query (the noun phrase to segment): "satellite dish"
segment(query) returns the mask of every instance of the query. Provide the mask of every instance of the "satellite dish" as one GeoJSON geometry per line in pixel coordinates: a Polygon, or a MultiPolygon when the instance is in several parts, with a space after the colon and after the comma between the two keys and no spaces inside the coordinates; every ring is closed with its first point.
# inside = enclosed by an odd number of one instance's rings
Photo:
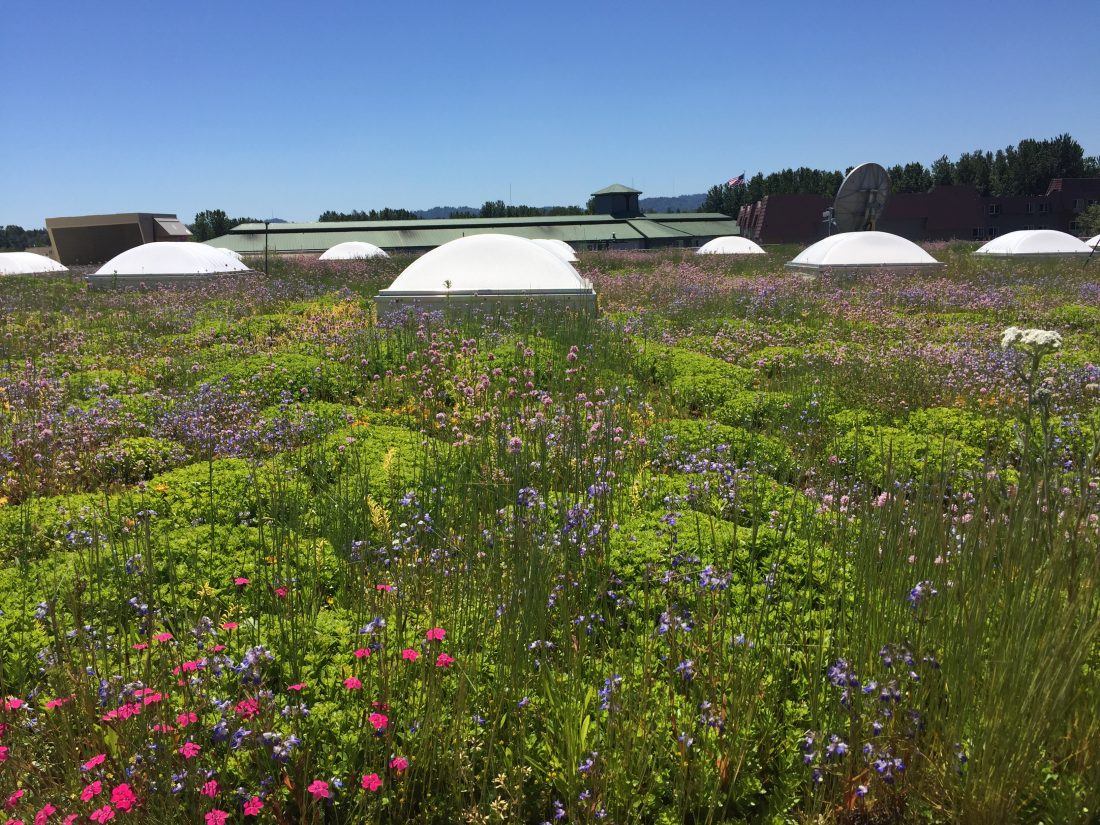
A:
{"type": "Polygon", "coordinates": [[[847,174],[837,192],[830,215],[826,213],[831,232],[834,226],[838,232],[875,230],[877,222],[883,211],[889,194],[890,183],[887,171],[878,163],[865,163],[855,167],[847,174]]]}

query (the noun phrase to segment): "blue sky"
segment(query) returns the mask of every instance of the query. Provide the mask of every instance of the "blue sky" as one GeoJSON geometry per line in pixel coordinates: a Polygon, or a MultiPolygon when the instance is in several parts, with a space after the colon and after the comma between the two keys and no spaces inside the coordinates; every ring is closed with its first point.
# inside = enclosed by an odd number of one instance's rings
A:
{"type": "Polygon", "coordinates": [[[1095,0],[1064,2],[736,2],[484,2],[450,3],[154,2],[7,0],[0,37],[0,66],[8,91],[0,116],[0,223],[40,228],[47,216],[130,211],[172,211],[189,221],[201,209],[221,208],[232,214],[313,221],[322,210],[473,205],[497,198],[530,205],[583,204],[589,193],[612,182],[632,184],[649,196],[701,192],[733,175],[802,165],[834,169],[869,160],[891,165],[1070,132],[1090,154],[1100,154],[1100,67],[1095,0]]]}

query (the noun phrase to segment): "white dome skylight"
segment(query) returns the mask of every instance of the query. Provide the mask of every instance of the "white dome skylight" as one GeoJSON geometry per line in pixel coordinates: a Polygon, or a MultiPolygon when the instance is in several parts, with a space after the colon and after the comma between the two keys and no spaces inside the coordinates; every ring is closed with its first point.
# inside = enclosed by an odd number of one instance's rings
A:
{"type": "Polygon", "coordinates": [[[739,236],[725,236],[715,238],[701,246],[695,253],[700,255],[711,254],[737,255],[746,254],[765,254],[764,249],[750,239],[739,236]]]}

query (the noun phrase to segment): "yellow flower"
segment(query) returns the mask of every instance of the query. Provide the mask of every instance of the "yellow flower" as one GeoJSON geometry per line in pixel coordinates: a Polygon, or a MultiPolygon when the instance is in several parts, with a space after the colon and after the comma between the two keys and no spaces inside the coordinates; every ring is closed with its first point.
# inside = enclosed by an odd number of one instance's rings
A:
{"type": "Polygon", "coordinates": [[[168,492],[169,488],[168,484],[162,483],[158,483],[153,488],[155,492],[160,493],[164,493],[168,492]]]}

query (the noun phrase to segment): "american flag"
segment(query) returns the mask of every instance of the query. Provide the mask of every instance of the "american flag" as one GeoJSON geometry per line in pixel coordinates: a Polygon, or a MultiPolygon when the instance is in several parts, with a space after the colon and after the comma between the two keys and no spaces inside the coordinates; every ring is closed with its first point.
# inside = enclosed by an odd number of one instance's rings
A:
{"type": "Polygon", "coordinates": [[[731,187],[735,187],[740,186],[745,184],[744,171],[741,174],[735,177],[728,180],[727,185],[731,187]]]}

